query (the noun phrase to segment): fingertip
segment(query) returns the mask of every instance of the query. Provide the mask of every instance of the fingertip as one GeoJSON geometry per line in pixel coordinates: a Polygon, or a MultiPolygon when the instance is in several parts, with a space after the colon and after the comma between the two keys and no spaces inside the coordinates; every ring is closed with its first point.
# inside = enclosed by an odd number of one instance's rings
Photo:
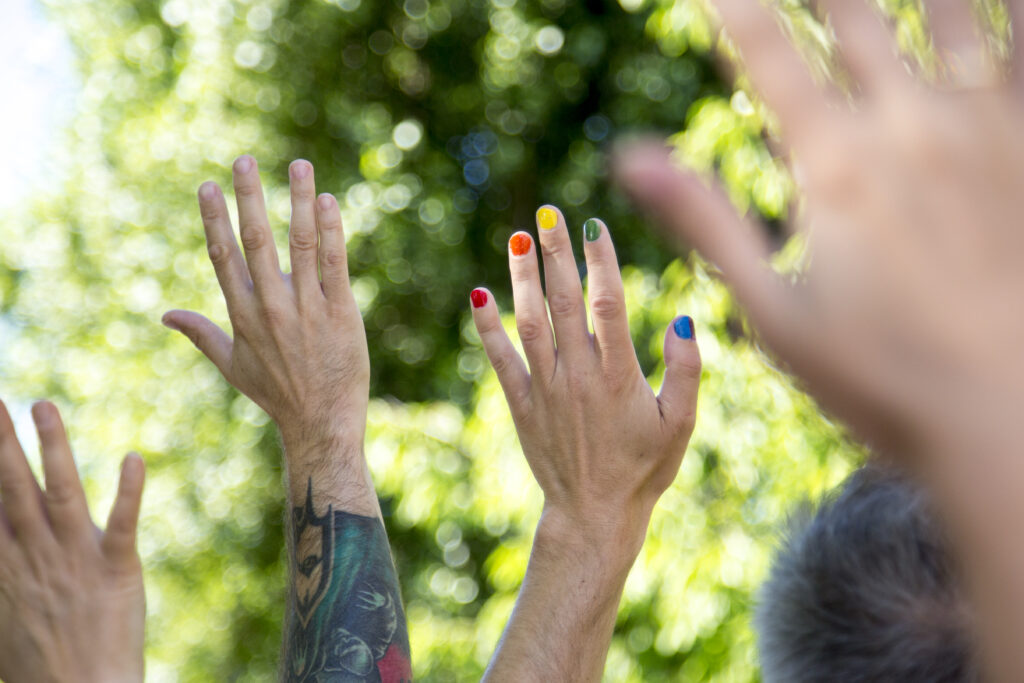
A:
{"type": "Polygon", "coordinates": [[[671,327],[673,332],[677,338],[688,341],[695,341],[695,329],[693,320],[689,315],[684,315],[676,318],[672,323],[671,327]]]}
{"type": "Polygon", "coordinates": [[[31,413],[36,426],[40,429],[48,429],[52,428],[57,417],[57,410],[55,405],[49,401],[45,400],[38,400],[31,407],[31,413]]]}
{"type": "Polygon", "coordinates": [[[485,307],[491,299],[491,293],[485,288],[479,287],[473,289],[470,294],[470,298],[473,309],[480,309],[485,307]]]}
{"type": "Polygon", "coordinates": [[[242,174],[246,173],[253,169],[256,165],[256,161],[252,155],[244,154],[238,157],[237,157],[233,164],[233,170],[235,173],[242,174]]]}
{"type": "Polygon", "coordinates": [[[584,244],[586,245],[598,241],[607,231],[607,226],[602,220],[594,217],[587,219],[583,225],[584,244]]]}
{"type": "Polygon", "coordinates": [[[562,217],[560,211],[552,205],[546,204],[538,208],[536,214],[536,222],[541,231],[550,231],[557,227],[562,217]]]}
{"type": "Polygon", "coordinates": [[[214,181],[206,181],[199,186],[197,193],[200,200],[209,200],[214,198],[219,194],[220,190],[219,186],[214,181]]]}
{"type": "Polygon", "coordinates": [[[293,160],[289,166],[289,174],[294,179],[303,179],[309,176],[313,170],[313,166],[309,161],[300,158],[300,159],[293,160]]]}
{"type": "Polygon", "coordinates": [[[511,236],[509,240],[509,250],[512,256],[524,256],[530,253],[533,246],[533,240],[530,234],[524,231],[518,231],[511,236]]]}
{"type": "Polygon", "coordinates": [[[141,456],[135,452],[129,452],[123,460],[121,468],[122,472],[122,479],[130,486],[141,489],[145,476],[145,463],[141,456]]]}
{"type": "Polygon", "coordinates": [[[320,209],[326,211],[332,209],[336,204],[336,198],[330,193],[323,193],[318,196],[317,202],[320,209]]]}

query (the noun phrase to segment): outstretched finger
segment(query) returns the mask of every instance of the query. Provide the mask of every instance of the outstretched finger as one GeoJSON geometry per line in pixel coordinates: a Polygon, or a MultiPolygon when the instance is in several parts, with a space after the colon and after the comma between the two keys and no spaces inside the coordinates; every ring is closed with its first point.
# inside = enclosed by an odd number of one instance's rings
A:
{"type": "Polygon", "coordinates": [[[249,289],[251,281],[245,262],[234,235],[224,196],[219,187],[214,182],[206,182],[198,189],[198,200],[207,243],[208,254],[216,274],[228,307],[229,313],[233,314],[243,306],[250,295],[249,289]]]}
{"type": "Polygon", "coordinates": [[[537,212],[536,218],[539,231],[539,239],[545,270],[545,290],[559,359],[580,357],[584,351],[591,349],[580,275],[564,218],[559,210],[552,206],[542,206],[537,212]]]}
{"type": "Polygon", "coordinates": [[[16,536],[20,539],[40,539],[51,536],[42,503],[43,496],[16,436],[13,423],[5,405],[0,400],[0,494],[7,517],[16,536]]]}
{"type": "Polygon", "coordinates": [[[324,293],[328,299],[339,302],[351,296],[347,258],[347,249],[339,205],[335,197],[327,192],[317,198],[317,222],[320,236],[319,259],[324,293]]]}
{"type": "Polygon", "coordinates": [[[696,415],[697,399],[702,367],[699,350],[696,342],[693,321],[689,316],[682,316],[675,319],[666,332],[664,348],[666,370],[662,387],[657,399],[664,423],[674,435],[688,438],[693,431],[696,415]]]}
{"type": "Polygon", "coordinates": [[[986,79],[991,80],[991,66],[987,63],[985,47],[972,13],[970,0],[925,0],[925,7],[935,49],[946,71],[946,76],[952,85],[966,85],[986,79]]]}
{"type": "Polygon", "coordinates": [[[1007,6],[1010,16],[1013,41],[1012,81],[1019,97],[1024,94],[1024,0],[1007,0],[1007,6]]]}
{"type": "Polygon", "coordinates": [[[826,95],[815,83],[805,62],[784,33],[772,11],[756,0],[714,0],[726,31],[740,52],[744,66],[754,86],[771,109],[778,115],[785,137],[790,144],[797,144],[802,133],[809,128],[807,123],[825,121],[831,117],[826,95]]]}
{"type": "Polygon", "coordinates": [[[540,279],[538,261],[533,239],[526,232],[516,232],[509,240],[509,265],[517,329],[532,374],[548,380],[552,377],[555,365],[555,346],[540,279]]]}
{"type": "Polygon", "coordinates": [[[481,339],[485,351],[497,376],[514,417],[526,413],[530,384],[530,376],[522,359],[509,338],[501,322],[497,307],[492,295],[486,288],[476,288],[471,293],[471,300],[474,323],[481,339]]]}
{"type": "Polygon", "coordinates": [[[180,310],[172,310],[163,315],[162,321],[164,325],[185,335],[205,356],[211,360],[224,376],[228,378],[229,374],[233,345],[232,339],[217,325],[205,317],[195,312],[180,310]]]}
{"type": "Polygon", "coordinates": [[[797,308],[792,295],[768,263],[770,252],[763,231],[738,215],[723,190],[717,186],[707,187],[699,177],[674,166],[664,146],[656,143],[638,143],[618,151],[613,162],[613,170],[618,181],[639,205],[654,214],[670,233],[679,240],[694,247],[706,258],[718,267],[769,343],[777,345],[786,344],[797,329],[797,308]]]}
{"type": "Polygon", "coordinates": [[[244,154],[236,160],[233,166],[233,178],[239,218],[239,233],[251,277],[257,296],[266,301],[280,296],[284,290],[284,281],[278,261],[277,252],[266,209],[262,187],[255,158],[244,154]]]}
{"type": "Polygon", "coordinates": [[[32,413],[39,435],[45,484],[45,498],[48,514],[56,536],[60,540],[67,542],[81,539],[83,534],[91,534],[92,524],[84,492],[62,420],[57,409],[52,403],[41,401],[32,406],[32,413]]]}
{"type": "Polygon", "coordinates": [[[140,512],[145,473],[144,462],[138,454],[131,453],[123,460],[117,494],[111,509],[101,544],[105,554],[112,560],[125,561],[134,558],[137,530],[137,525],[140,512]]]}
{"type": "Polygon", "coordinates": [[[584,247],[588,276],[588,297],[597,351],[603,367],[607,370],[631,366],[636,363],[636,355],[630,334],[622,279],[614,247],[606,225],[598,219],[590,218],[584,224],[584,247]]]}
{"type": "Polygon", "coordinates": [[[912,81],[898,54],[894,36],[887,26],[884,18],[869,0],[819,0],[819,10],[826,15],[836,34],[843,63],[857,83],[862,93],[894,88],[904,88],[912,81]]]}
{"type": "Polygon", "coordinates": [[[289,233],[289,243],[293,284],[299,301],[305,301],[313,298],[320,299],[323,295],[319,279],[317,265],[318,242],[316,196],[313,165],[302,159],[293,162],[289,167],[291,199],[291,219],[289,233]]]}

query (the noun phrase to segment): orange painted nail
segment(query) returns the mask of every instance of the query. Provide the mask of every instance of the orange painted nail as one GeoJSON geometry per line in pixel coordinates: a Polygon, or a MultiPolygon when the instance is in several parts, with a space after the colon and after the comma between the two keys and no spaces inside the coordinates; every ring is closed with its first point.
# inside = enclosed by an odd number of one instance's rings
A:
{"type": "Polygon", "coordinates": [[[513,255],[520,256],[528,253],[531,247],[532,243],[530,236],[523,233],[516,233],[511,238],[509,242],[510,249],[513,255]]]}

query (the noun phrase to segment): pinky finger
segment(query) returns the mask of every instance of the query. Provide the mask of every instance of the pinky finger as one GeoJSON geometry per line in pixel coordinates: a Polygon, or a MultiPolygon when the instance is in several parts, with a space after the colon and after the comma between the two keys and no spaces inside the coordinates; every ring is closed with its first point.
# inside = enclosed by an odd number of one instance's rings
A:
{"type": "Polygon", "coordinates": [[[330,300],[340,301],[349,290],[349,282],[346,246],[339,205],[333,195],[325,193],[317,198],[317,223],[320,237],[319,256],[322,284],[325,296],[330,300]]]}
{"type": "Polygon", "coordinates": [[[529,396],[530,376],[521,357],[514,347],[501,322],[496,305],[490,292],[484,288],[473,289],[471,296],[474,322],[489,360],[496,373],[513,415],[523,414],[529,396]]]}
{"type": "Polygon", "coordinates": [[[137,526],[140,511],[145,472],[144,462],[138,454],[130,453],[123,461],[117,495],[112,507],[102,542],[103,551],[110,559],[121,561],[131,558],[135,553],[137,526]]]}

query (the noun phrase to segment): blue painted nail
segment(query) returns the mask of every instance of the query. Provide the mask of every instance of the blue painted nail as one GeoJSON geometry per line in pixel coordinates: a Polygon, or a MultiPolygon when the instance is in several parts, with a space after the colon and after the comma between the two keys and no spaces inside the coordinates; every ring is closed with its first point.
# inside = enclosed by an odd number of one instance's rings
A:
{"type": "Polygon", "coordinates": [[[681,316],[674,321],[673,326],[675,334],[680,338],[687,340],[693,340],[695,335],[693,321],[690,316],[681,316]]]}

